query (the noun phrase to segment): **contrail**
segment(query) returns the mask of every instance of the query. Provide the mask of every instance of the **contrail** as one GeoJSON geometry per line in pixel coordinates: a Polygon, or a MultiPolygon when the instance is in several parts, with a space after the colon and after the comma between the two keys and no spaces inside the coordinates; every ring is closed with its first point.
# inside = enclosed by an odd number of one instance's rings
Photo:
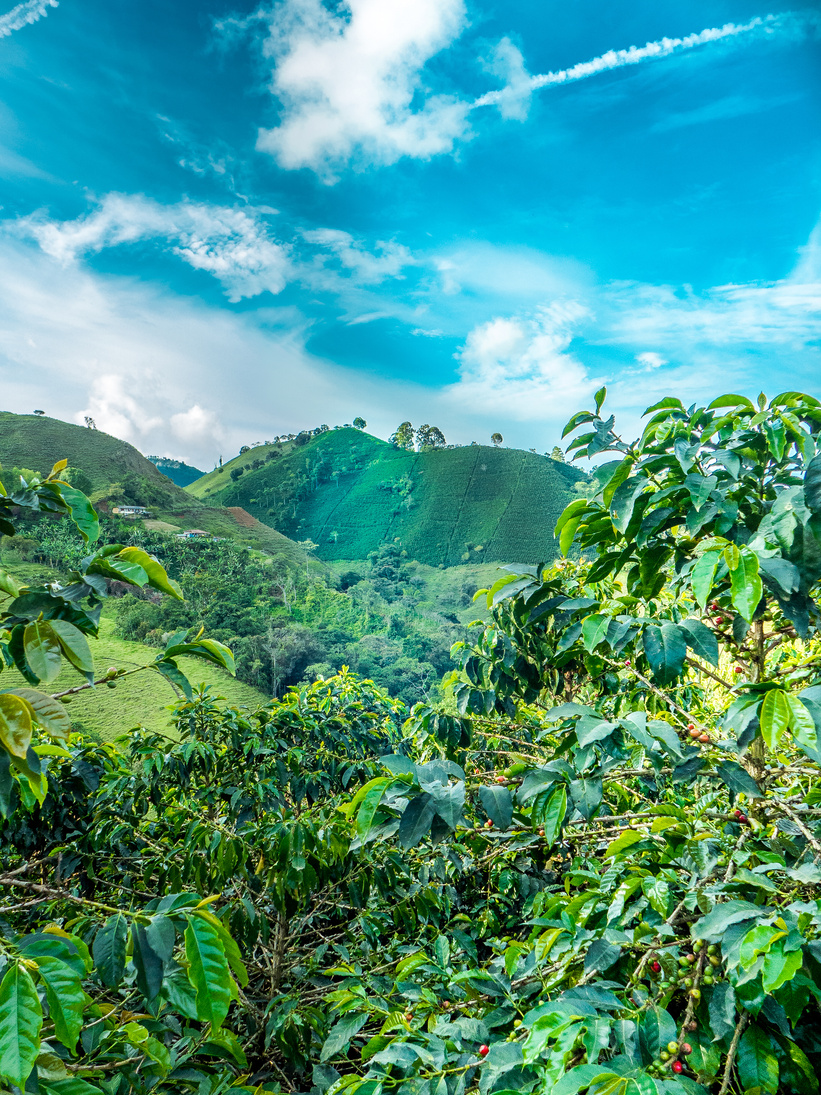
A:
{"type": "MultiPolygon", "coordinates": [[[[803,20],[801,13],[786,12],[778,14],[756,17],[743,24],[728,23],[721,27],[709,28],[682,38],[663,38],[640,47],[632,46],[627,49],[611,50],[602,55],[564,70],[531,76],[528,82],[516,90],[517,95],[548,86],[562,84],[585,79],[601,72],[660,58],[695,48],[704,44],[757,32],[768,34],[781,30],[796,30],[803,20]]],[[[512,89],[505,88],[489,92],[474,101],[472,108],[493,105],[510,96],[512,89]]]]}
{"type": "Polygon", "coordinates": [[[7,36],[29,24],[34,23],[47,15],[49,8],[58,7],[58,0],[25,0],[4,15],[0,15],[0,38],[7,36]]]}

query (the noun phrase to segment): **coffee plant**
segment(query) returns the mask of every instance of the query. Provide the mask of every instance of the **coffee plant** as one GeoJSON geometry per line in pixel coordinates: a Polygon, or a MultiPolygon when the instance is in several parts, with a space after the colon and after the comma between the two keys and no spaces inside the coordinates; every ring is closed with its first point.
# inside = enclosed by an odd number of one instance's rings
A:
{"type": "MultiPolygon", "coordinates": [[[[481,595],[488,610],[471,643],[457,643],[443,705],[404,708],[371,683],[345,673],[296,689],[255,712],[233,709],[181,678],[176,655],[196,652],[230,667],[229,653],[204,638],[176,635],[153,667],[184,692],[168,738],[135,730],[123,748],[67,737],[61,702],[41,689],[78,639],[94,633],[108,577],[177,592],[150,561],[120,548],[90,557],[65,585],[23,592],[6,576],[5,653],[33,686],[0,694],[6,765],[1,885],[0,1073],[10,1088],[63,1093],[251,1090],[329,1095],[510,1095],[652,1095],[817,1093],[821,1061],[821,823],[820,752],[821,404],[800,392],[754,402],[735,394],[689,409],[672,397],[649,409],[641,438],[625,441],[603,412],[606,391],[568,423],[569,456],[596,458],[592,491],[566,508],[556,529],[563,559],[509,572],[481,595]]],[[[59,485],[58,471],[6,505],[35,504],[66,512],[93,539],[91,507],[59,485]]]]}

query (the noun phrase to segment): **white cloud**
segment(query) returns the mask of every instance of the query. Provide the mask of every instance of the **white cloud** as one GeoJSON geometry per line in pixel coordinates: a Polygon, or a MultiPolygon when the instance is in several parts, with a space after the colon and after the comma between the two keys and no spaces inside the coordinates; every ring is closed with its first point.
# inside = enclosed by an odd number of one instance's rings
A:
{"type": "Polygon", "coordinates": [[[170,425],[172,434],[187,446],[198,446],[213,445],[219,442],[223,436],[223,430],[215,413],[202,407],[197,402],[189,410],[172,415],[170,419],[170,425]]]}
{"type": "Polygon", "coordinates": [[[152,414],[133,395],[124,377],[116,374],[105,374],[98,377],[89,395],[88,405],[74,415],[74,421],[78,424],[83,424],[86,417],[90,415],[98,429],[127,441],[139,444],[140,439],[163,425],[163,418],[152,414]]]}
{"type": "Polygon", "coordinates": [[[305,230],[299,234],[306,244],[298,254],[293,244],[276,240],[267,219],[278,211],[266,206],[229,207],[185,201],[164,205],[141,195],[108,194],[91,213],[68,221],[53,221],[39,213],[1,224],[8,234],[34,238],[44,252],[67,266],[88,255],[124,245],[153,241],[192,267],[215,276],[232,302],[268,291],[277,295],[288,282],[300,281],[315,289],[344,294],[352,287],[377,285],[389,278],[402,278],[404,269],[417,263],[408,248],[393,241],[377,241],[373,248],[344,231],[328,228],[305,230]]]}
{"type": "Polygon", "coordinates": [[[657,353],[650,351],[636,354],[636,359],[639,364],[643,366],[646,371],[655,370],[666,364],[667,360],[657,353]]]}
{"type": "Polygon", "coordinates": [[[680,360],[696,347],[772,347],[780,345],[801,348],[817,342],[821,323],[821,281],[786,280],[767,283],[734,284],[712,288],[702,293],[684,292],[673,286],[626,283],[610,285],[603,293],[603,337],[611,344],[654,344],[680,360]]]}
{"type": "Polygon", "coordinates": [[[270,88],[282,105],[280,125],[260,132],[257,147],[274,155],[281,166],[288,168],[310,167],[331,179],[334,167],[354,157],[385,165],[407,156],[425,159],[451,150],[456,140],[466,135],[469,103],[450,96],[430,93],[422,72],[429,59],[452,43],[464,28],[466,20],[464,0],[345,0],[333,12],[319,0],[281,0],[272,13],[264,46],[266,57],[274,62],[270,88]]]}
{"type": "MultiPolygon", "coordinates": [[[[141,451],[166,453],[209,468],[220,453],[227,457],[252,440],[326,423],[350,421],[359,413],[384,437],[408,414],[416,421],[435,420],[436,392],[424,386],[350,370],[309,354],[304,345],[306,318],[292,309],[269,308],[240,314],[178,297],[164,288],[64,265],[21,241],[0,240],[0,385],[5,409],[29,414],[35,406],[58,418],[81,422],[85,413],[95,417],[98,427],[134,443],[141,451]]],[[[453,412],[447,426],[456,424],[453,412]]]]}
{"type": "MultiPolygon", "coordinates": [[[[333,256],[342,268],[347,271],[361,284],[377,284],[388,278],[402,277],[403,267],[414,264],[415,260],[407,248],[392,241],[377,241],[375,250],[371,251],[346,231],[325,228],[303,231],[302,236],[308,242],[322,249],[317,265],[327,274],[328,259],[333,256]]],[[[319,281],[328,282],[325,277],[319,281]]]]}
{"type": "Polygon", "coordinates": [[[498,317],[473,328],[457,356],[460,362],[460,381],[446,389],[450,398],[478,413],[504,415],[520,420],[558,418],[572,410],[599,382],[589,377],[586,369],[568,350],[580,321],[588,317],[587,309],[576,301],[553,301],[526,317],[498,317]]]}
{"type": "Polygon", "coordinates": [[[58,7],[58,0],[27,0],[19,4],[6,14],[0,15],[0,38],[5,37],[26,26],[34,23],[47,16],[49,9],[58,7]]]}
{"type": "Polygon", "coordinates": [[[95,211],[71,221],[57,222],[35,215],[14,222],[13,231],[35,238],[44,252],[64,263],[69,263],[86,254],[117,246],[158,239],[169,245],[171,252],[196,269],[208,272],[221,282],[231,302],[267,291],[278,293],[284,288],[290,267],[290,248],[275,239],[260,210],[224,207],[184,201],[166,206],[143,196],[112,193],[106,196],[95,211]]]}

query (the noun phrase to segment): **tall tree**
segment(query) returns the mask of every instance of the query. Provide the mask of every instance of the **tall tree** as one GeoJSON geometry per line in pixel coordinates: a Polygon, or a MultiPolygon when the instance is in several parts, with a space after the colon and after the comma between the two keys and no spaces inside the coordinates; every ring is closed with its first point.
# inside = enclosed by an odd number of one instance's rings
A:
{"type": "Polygon", "coordinates": [[[400,424],[389,439],[390,443],[401,449],[412,451],[414,447],[415,433],[414,429],[410,421],[405,421],[400,424]]]}
{"type": "Polygon", "coordinates": [[[427,424],[423,424],[418,429],[416,435],[416,441],[417,451],[440,448],[446,446],[446,440],[444,435],[440,429],[436,426],[432,426],[427,424]]]}

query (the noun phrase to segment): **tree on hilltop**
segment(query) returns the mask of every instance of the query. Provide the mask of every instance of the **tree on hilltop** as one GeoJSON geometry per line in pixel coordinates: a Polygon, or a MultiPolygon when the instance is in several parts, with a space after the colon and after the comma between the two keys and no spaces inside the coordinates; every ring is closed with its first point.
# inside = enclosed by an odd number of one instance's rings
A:
{"type": "Polygon", "coordinates": [[[411,422],[405,421],[398,426],[395,432],[389,439],[390,443],[401,449],[412,451],[414,447],[415,432],[411,422]]]}
{"type": "Polygon", "coordinates": [[[561,463],[566,463],[564,453],[560,446],[557,445],[553,447],[549,458],[561,463]]]}
{"type": "Polygon", "coordinates": [[[444,435],[440,429],[436,426],[432,426],[427,424],[422,424],[416,432],[416,437],[417,451],[440,448],[446,446],[446,440],[444,435]]]}
{"type": "Polygon", "coordinates": [[[364,430],[367,425],[366,420],[360,416],[357,416],[353,421],[353,425],[356,429],[360,430],[364,430]]]}
{"type": "Polygon", "coordinates": [[[501,445],[503,441],[503,435],[499,432],[495,432],[491,435],[491,439],[493,446],[497,447],[501,445]]]}

